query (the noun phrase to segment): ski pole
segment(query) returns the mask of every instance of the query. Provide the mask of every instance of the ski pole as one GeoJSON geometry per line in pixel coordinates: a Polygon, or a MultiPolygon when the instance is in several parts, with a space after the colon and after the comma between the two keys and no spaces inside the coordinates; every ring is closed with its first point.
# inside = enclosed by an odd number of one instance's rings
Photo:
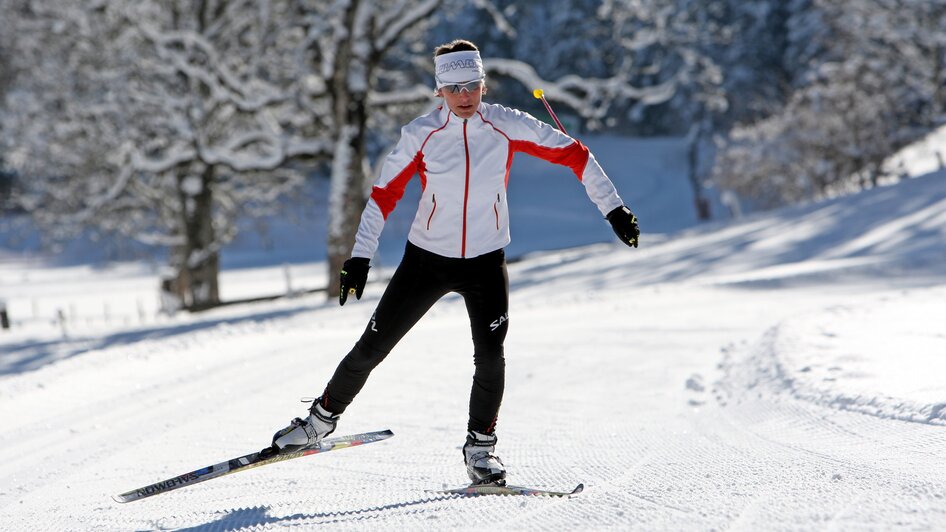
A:
{"type": "Polygon", "coordinates": [[[536,88],[533,92],[534,97],[541,100],[545,106],[545,107],[558,127],[563,133],[568,134],[564,127],[555,114],[550,105],[544,96],[544,90],[536,88]]]}

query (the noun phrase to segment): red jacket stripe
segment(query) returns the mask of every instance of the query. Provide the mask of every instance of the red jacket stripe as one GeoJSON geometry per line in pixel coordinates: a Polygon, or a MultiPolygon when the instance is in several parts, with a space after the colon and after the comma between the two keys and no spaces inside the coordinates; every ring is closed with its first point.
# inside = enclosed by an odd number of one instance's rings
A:
{"type": "Polygon", "coordinates": [[[449,116],[441,127],[429,133],[422,144],[420,149],[415,155],[410,164],[403,169],[387,184],[383,187],[373,186],[371,197],[379,207],[385,221],[403,195],[408,183],[415,173],[419,174],[422,190],[426,188],[426,169],[423,159],[423,150],[431,136],[445,128],[450,121],[449,116]]]}
{"type": "Polygon", "coordinates": [[[404,193],[407,185],[422,163],[422,153],[418,151],[413,160],[387,184],[383,187],[373,186],[371,196],[381,211],[383,218],[386,220],[404,193]]]}
{"type": "Polygon", "coordinates": [[[589,155],[588,148],[576,140],[569,146],[554,148],[543,146],[532,142],[521,140],[512,140],[507,134],[478,112],[481,119],[509,141],[509,151],[506,164],[506,184],[508,189],[508,177],[513,158],[514,152],[523,152],[553,163],[569,167],[575,173],[578,180],[582,182],[582,177],[589,155]]]}
{"type": "Polygon", "coordinates": [[[577,140],[569,146],[554,148],[547,147],[531,142],[519,140],[512,140],[510,143],[510,150],[514,152],[520,152],[528,154],[556,164],[568,167],[574,172],[579,181],[582,181],[582,176],[589,157],[589,149],[577,140]]]}

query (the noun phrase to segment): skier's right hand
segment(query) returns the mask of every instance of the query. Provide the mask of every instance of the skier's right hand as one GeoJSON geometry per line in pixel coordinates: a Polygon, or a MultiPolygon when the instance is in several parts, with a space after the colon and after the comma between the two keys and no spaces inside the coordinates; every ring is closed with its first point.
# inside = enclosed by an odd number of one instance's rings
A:
{"type": "Polygon", "coordinates": [[[368,258],[358,257],[352,257],[344,262],[340,275],[340,288],[339,301],[340,305],[344,305],[349,295],[355,295],[360,300],[367,281],[367,275],[370,267],[368,258]]]}

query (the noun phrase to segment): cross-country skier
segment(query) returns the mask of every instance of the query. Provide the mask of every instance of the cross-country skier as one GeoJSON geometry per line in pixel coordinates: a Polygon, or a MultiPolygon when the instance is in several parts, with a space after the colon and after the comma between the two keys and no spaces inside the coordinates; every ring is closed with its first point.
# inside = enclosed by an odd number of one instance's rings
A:
{"type": "Polygon", "coordinates": [[[358,394],[371,372],[437,300],[453,291],[463,296],[471,322],[475,368],[469,406],[468,432],[462,454],[473,484],[502,482],[506,473],[503,463],[495,454],[497,417],[504,390],[504,342],[508,326],[508,280],[503,248],[510,242],[506,193],[510,167],[515,153],[525,153],[572,169],[590,197],[624,243],[637,248],[639,231],[636,218],[624,204],[610,180],[584,145],[526,113],[480,100],[487,90],[479,48],[465,39],[438,46],[434,51],[436,91],[445,104],[403,126],[399,142],[387,158],[361,217],[352,253],[341,271],[339,304],[344,305],[349,295],[361,297],[385,221],[399,201],[409,180],[418,175],[423,190],[402,260],[386,288],[367,327],[351,351],[342,360],[321,396],[314,402],[306,419],[297,418],[273,436],[274,451],[290,450],[315,443],[334,431],[338,418],[358,394]]]}

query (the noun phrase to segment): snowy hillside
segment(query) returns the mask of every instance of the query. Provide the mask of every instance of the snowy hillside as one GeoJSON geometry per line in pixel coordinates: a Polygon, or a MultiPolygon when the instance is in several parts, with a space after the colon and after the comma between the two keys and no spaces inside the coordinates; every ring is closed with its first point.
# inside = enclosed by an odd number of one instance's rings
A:
{"type": "MultiPolygon", "coordinates": [[[[23,261],[3,263],[3,291],[69,311],[69,303],[103,293],[124,294],[130,314],[120,313],[117,298],[109,311],[73,321],[65,332],[50,323],[30,322],[0,334],[0,451],[0,523],[9,530],[152,530],[335,529],[700,530],[941,529],[946,521],[946,382],[946,245],[946,175],[942,172],[850,197],[657,236],[646,232],[637,251],[610,242],[530,255],[511,266],[511,326],[507,344],[507,390],[498,428],[499,448],[512,482],[553,490],[585,483],[585,492],[570,499],[441,496],[425,491],[466,482],[460,457],[472,364],[466,308],[457,296],[443,299],[379,367],[339,425],[340,434],[391,428],[396,437],[370,446],[272,465],[138,502],[117,505],[111,495],[266,446],[272,433],[306,408],[297,398],[317,394],[367,322],[383,287],[370,284],[362,301],[341,307],[316,295],[157,320],[135,319],[136,299],[155,285],[148,265],[102,270],[82,267],[56,268],[23,261]]],[[[282,267],[237,269],[235,286],[284,284],[282,267]]],[[[319,276],[319,265],[298,265],[297,278],[319,276]]]]}

